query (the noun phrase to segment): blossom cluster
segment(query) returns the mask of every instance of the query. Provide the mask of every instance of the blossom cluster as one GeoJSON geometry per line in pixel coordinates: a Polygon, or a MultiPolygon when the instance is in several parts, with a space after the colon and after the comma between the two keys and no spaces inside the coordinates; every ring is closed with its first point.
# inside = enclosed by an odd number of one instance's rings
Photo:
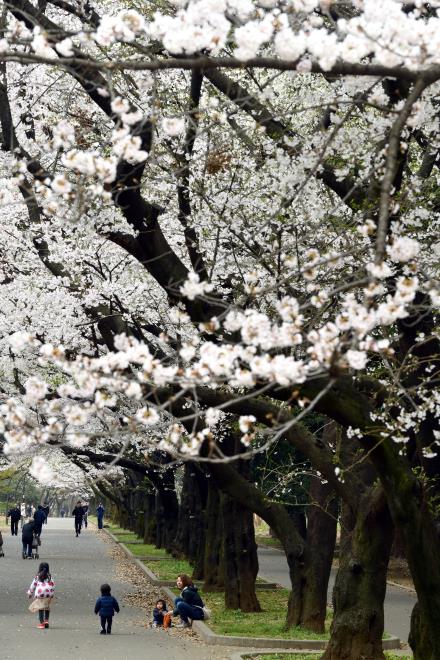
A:
{"type": "Polygon", "coordinates": [[[371,56],[375,62],[391,67],[406,66],[410,68],[424,67],[439,63],[439,18],[434,8],[427,19],[417,7],[411,12],[404,11],[401,3],[390,0],[363,0],[359,5],[360,10],[351,18],[338,18],[334,29],[327,26],[322,17],[313,13],[320,8],[325,14],[329,8],[329,0],[265,0],[256,4],[248,0],[191,0],[177,3],[175,14],[156,12],[153,19],[148,22],[140,12],[133,10],[119,12],[116,16],[104,15],[94,37],[100,45],[107,46],[117,41],[130,42],[140,35],[148,39],[160,40],[167,51],[175,55],[202,52],[217,54],[231,42],[235,44],[234,56],[245,61],[257,56],[265,49],[273,48],[278,57],[292,61],[301,61],[300,69],[304,69],[308,61],[316,61],[323,70],[330,70],[337,61],[357,63],[371,56]],[[295,25],[295,15],[305,16],[305,25],[299,30],[295,25]]]}

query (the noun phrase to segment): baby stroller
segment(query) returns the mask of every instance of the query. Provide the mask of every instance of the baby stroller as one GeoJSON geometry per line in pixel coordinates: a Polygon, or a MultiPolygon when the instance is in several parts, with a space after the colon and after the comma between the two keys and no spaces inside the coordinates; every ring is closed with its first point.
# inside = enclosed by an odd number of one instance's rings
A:
{"type": "Polygon", "coordinates": [[[4,557],[3,544],[3,539],[1,531],[0,532],[0,557],[4,557]]]}
{"type": "Polygon", "coordinates": [[[33,536],[32,547],[32,558],[35,559],[39,559],[39,546],[41,545],[41,541],[39,536],[35,535],[33,536]]]}

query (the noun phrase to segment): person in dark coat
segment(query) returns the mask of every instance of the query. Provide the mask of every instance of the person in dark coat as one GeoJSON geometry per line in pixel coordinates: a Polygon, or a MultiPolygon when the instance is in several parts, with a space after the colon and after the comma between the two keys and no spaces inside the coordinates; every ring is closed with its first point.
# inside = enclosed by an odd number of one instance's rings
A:
{"type": "Polygon", "coordinates": [[[22,535],[23,555],[29,558],[32,556],[32,545],[35,527],[35,523],[30,518],[23,526],[22,531],[22,535]]]}
{"type": "Polygon", "coordinates": [[[46,518],[46,514],[44,510],[43,509],[42,505],[38,505],[38,507],[34,514],[34,518],[35,528],[34,533],[39,539],[42,531],[42,526],[46,518]]]}
{"type": "Polygon", "coordinates": [[[85,501],[83,504],[83,520],[84,526],[87,530],[88,524],[88,516],[89,506],[85,501]]]}
{"type": "Polygon", "coordinates": [[[153,620],[152,627],[159,627],[164,625],[164,615],[168,613],[166,603],[163,599],[159,599],[156,603],[156,606],[153,610],[153,620]]]}
{"type": "Polygon", "coordinates": [[[47,521],[50,509],[50,506],[45,502],[43,507],[42,508],[45,514],[45,518],[44,523],[47,524],[47,521]]]}
{"type": "Polygon", "coordinates": [[[81,501],[78,501],[75,507],[72,512],[72,516],[74,516],[75,521],[74,519],[76,537],[78,537],[81,532],[82,523],[83,521],[84,509],[81,503],[81,501]]]}
{"type": "Polygon", "coordinates": [[[63,519],[65,516],[65,510],[63,506],[60,511],[60,514],[63,519]]]}
{"type": "Polygon", "coordinates": [[[102,503],[100,503],[96,509],[98,526],[98,530],[103,528],[103,520],[105,509],[102,503]]]}
{"type": "Polygon", "coordinates": [[[21,512],[18,504],[12,508],[8,511],[7,516],[10,520],[11,531],[11,535],[18,535],[18,524],[21,518],[21,512]]]}
{"type": "Polygon", "coordinates": [[[200,620],[204,618],[204,612],[203,610],[204,604],[198,592],[197,588],[193,583],[190,577],[186,573],[178,576],[176,582],[177,588],[182,589],[180,597],[175,598],[173,614],[175,616],[180,615],[181,622],[177,627],[185,628],[190,627],[189,619],[196,620],[200,620]]]}
{"type": "Polygon", "coordinates": [[[120,610],[118,602],[111,594],[111,587],[107,584],[103,584],[101,587],[101,596],[97,599],[94,610],[95,614],[99,614],[101,619],[101,630],[100,634],[104,635],[107,634],[111,634],[113,616],[116,611],[117,614],[120,610]]]}

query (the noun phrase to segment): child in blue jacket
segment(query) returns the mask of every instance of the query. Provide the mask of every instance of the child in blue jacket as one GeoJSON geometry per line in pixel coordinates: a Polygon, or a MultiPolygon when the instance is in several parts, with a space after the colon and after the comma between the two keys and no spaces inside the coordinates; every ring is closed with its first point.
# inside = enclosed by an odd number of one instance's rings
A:
{"type": "Polygon", "coordinates": [[[95,605],[95,614],[99,614],[101,619],[101,630],[100,634],[104,635],[107,634],[111,634],[112,624],[112,620],[115,612],[119,613],[120,609],[117,601],[111,594],[111,587],[107,584],[103,584],[101,587],[101,597],[98,598],[95,605]]]}

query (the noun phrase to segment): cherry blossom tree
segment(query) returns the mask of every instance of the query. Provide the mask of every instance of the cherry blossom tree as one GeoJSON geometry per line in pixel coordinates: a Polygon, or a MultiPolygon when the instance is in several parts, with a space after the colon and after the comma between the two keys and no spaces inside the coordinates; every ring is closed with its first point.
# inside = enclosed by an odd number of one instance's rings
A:
{"type": "Polygon", "coordinates": [[[335,599],[335,621],[327,658],[380,657],[386,566],[393,526],[400,530],[418,596],[411,641],[417,659],[440,655],[438,538],[435,507],[439,462],[438,387],[438,175],[439,3],[309,0],[181,0],[160,5],[117,2],[110,13],[106,2],[3,0],[0,46],[1,194],[0,228],[3,238],[1,269],[4,450],[10,460],[21,454],[33,455],[34,472],[48,479],[47,452],[60,449],[104,456],[107,439],[112,438],[112,468],[130,451],[146,456],[162,450],[172,457],[207,464],[229,495],[249,501],[262,512],[264,502],[232,465],[283,440],[293,443],[343,500],[350,532],[335,599]],[[342,427],[341,443],[319,443],[302,425],[314,410],[324,414],[342,427]],[[367,583],[371,594],[380,582],[370,611],[360,596],[367,583]],[[239,453],[226,441],[238,437],[239,453]],[[368,528],[374,543],[365,544],[368,528]]]}

